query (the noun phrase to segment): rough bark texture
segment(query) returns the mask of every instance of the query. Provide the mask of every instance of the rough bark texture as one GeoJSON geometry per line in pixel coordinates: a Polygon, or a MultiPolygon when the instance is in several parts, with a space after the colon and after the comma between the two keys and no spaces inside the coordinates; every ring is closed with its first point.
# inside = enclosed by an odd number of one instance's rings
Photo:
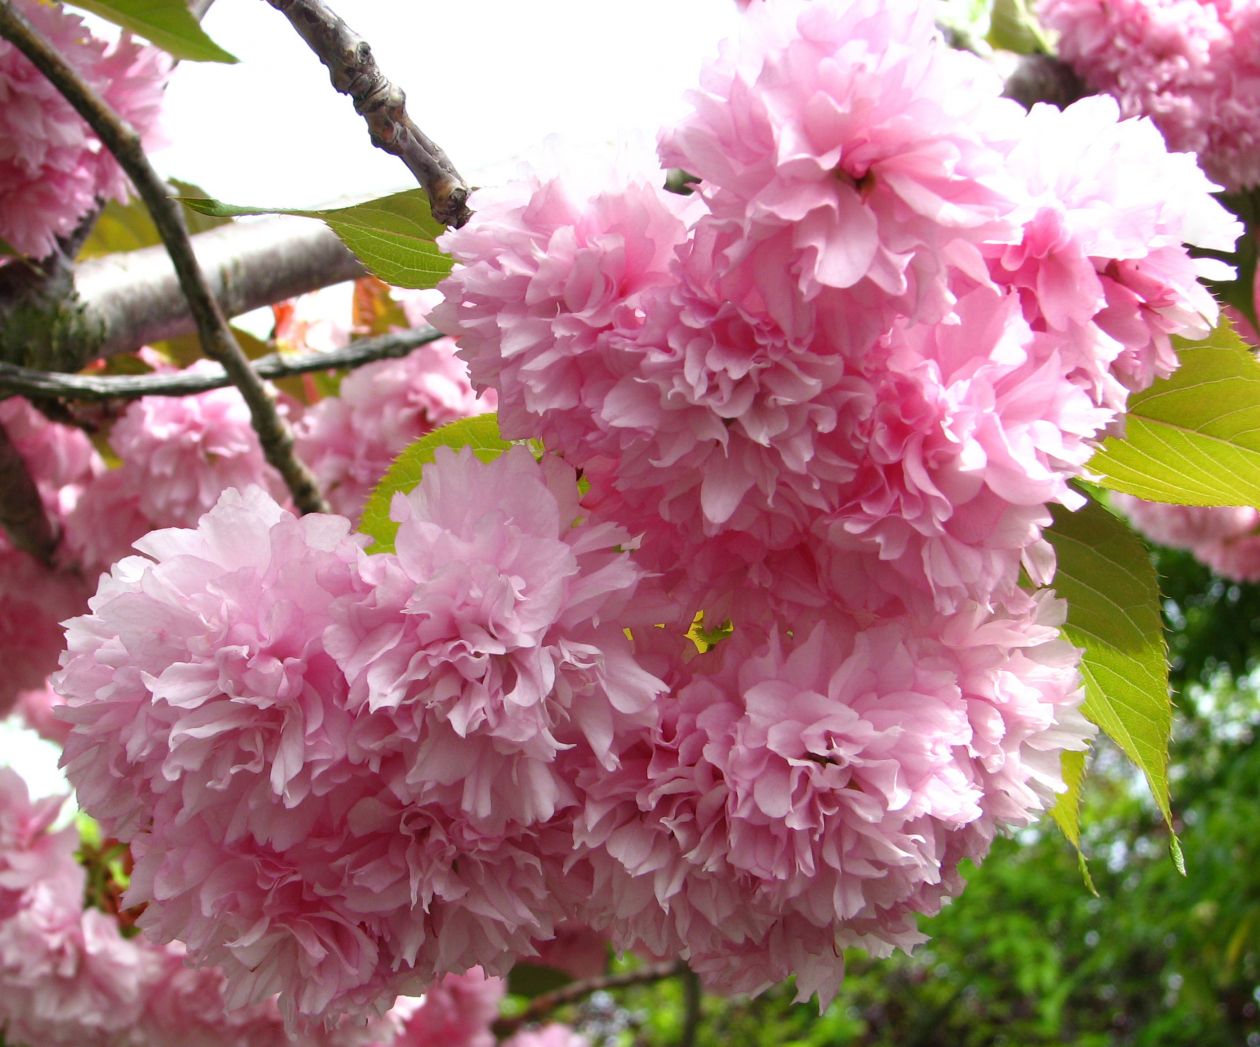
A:
{"type": "Polygon", "coordinates": [[[428,195],[433,216],[449,227],[461,227],[472,214],[465,204],[470,190],[442,149],[424,134],[407,113],[405,93],[382,74],[368,44],[321,0],[266,0],[284,15],[328,70],[335,90],[351,97],[356,110],[366,121],[373,145],[401,159],[428,195]]]}

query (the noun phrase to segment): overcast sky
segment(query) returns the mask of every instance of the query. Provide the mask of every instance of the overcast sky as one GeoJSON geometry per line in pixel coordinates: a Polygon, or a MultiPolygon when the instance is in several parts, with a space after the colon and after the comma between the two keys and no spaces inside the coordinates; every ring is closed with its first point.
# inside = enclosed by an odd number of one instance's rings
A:
{"type": "MultiPolygon", "coordinates": [[[[611,142],[634,127],[652,133],[683,110],[683,93],[696,83],[700,66],[739,17],[731,0],[577,0],[335,0],[333,5],[371,45],[384,74],[407,92],[409,111],[420,127],[444,148],[470,183],[491,184],[509,175],[517,157],[535,152],[550,134],[581,143],[611,142]]],[[[217,0],[203,23],[214,39],[242,60],[236,67],[189,62],[178,68],[168,93],[167,124],[172,147],[157,158],[168,175],[197,181],[216,197],[238,203],[307,205],[413,187],[402,163],[370,147],[365,126],[346,97],[336,95],[322,66],[281,15],[261,0],[217,0]]]]}

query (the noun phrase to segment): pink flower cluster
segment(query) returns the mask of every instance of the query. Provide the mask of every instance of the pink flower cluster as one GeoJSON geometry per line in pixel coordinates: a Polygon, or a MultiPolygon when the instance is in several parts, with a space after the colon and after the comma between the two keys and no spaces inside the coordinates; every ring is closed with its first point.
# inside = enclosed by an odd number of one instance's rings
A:
{"type": "MultiPolygon", "coordinates": [[[[12,44],[0,40],[0,239],[27,256],[41,258],[54,251],[57,238],[67,236],[100,199],[126,199],[130,186],[121,169],[58,91],[12,44]]],[[[30,0],[14,0],[17,8],[114,111],[144,136],[154,132],[170,62],[163,52],[139,44],[127,34],[110,46],[90,35],[82,20],[59,5],[30,0]]]]}
{"type": "Polygon", "coordinates": [[[24,784],[13,771],[0,767],[0,1035],[14,1047],[164,1047],[177,1043],[194,1047],[346,1047],[370,1042],[393,1044],[403,1020],[398,1014],[369,1026],[343,1026],[331,1034],[312,1028],[292,1037],[287,1033],[274,1000],[241,1009],[227,1005],[223,976],[211,969],[195,969],[185,965],[182,945],[156,946],[143,937],[124,937],[116,918],[97,909],[84,909],[85,872],[74,857],[79,835],[73,826],[56,831],[51,828],[63,803],[59,797],[31,803],[24,784]]]}
{"type": "Polygon", "coordinates": [[[234,1002],[259,1001],[282,989],[288,1014],[316,1015],[386,1006],[395,995],[481,963],[501,972],[552,932],[569,843],[556,812],[574,806],[573,783],[558,756],[612,768],[612,739],[651,722],[661,683],[637,664],[624,626],[637,620],[632,602],[641,573],[619,549],[630,537],[611,523],[583,523],[572,469],[517,449],[485,468],[470,485],[471,454],[440,454],[415,492],[396,501],[397,553],[367,558],[343,517],[292,517],[258,488],[226,494],[193,531],[155,531],[136,544],[144,557],[124,558],[103,581],[88,616],[70,622],[65,666],[56,682],[74,726],[65,759],[82,801],[113,835],[130,840],[136,863],[129,899],[150,904],[140,924],[162,939],[178,938],[234,981],[234,1002]]]}
{"type": "Polygon", "coordinates": [[[1079,505],[1071,487],[1101,434],[1119,429],[1128,394],[1175,367],[1171,336],[1206,334],[1218,310],[1196,279],[1218,271],[1183,245],[1229,250],[1238,231],[1190,156],[1170,155],[1148,121],[1123,121],[1109,99],[1022,113],[979,60],[947,50],[916,0],[768,0],[747,9],[741,38],[706,69],[690,115],[661,141],[661,158],[699,179],[687,200],[632,177],[588,193],[541,179],[474,197],[475,219],[443,241],[458,262],[433,321],[457,340],[475,387],[496,392],[505,436],[544,440],[541,460],[521,445],[490,462],[440,449],[415,490],[394,498],[395,550],[369,557],[343,516],[294,517],[258,487],[225,493],[196,526],[152,532],[104,578],[87,614],[72,621],[57,687],[66,700],[66,765],[85,807],[136,856],[129,902],[148,904],[140,925],[224,971],[233,1003],[279,1002],[289,1020],[385,1011],[394,997],[477,967],[498,976],[574,921],[653,955],[683,955],[714,989],[750,992],[794,974],[802,996],[835,993],[848,945],[882,953],[923,940],[914,922],[961,891],[960,861],[983,859],[996,832],[1031,822],[1062,792],[1060,754],[1088,745],[1075,650],[1058,636],[1066,606],[1041,586],[1053,579],[1049,505],[1079,505]]]}
{"type": "Polygon", "coordinates": [[[441,339],[416,349],[403,359],[378,361],[359,368],[342,381],[337,396],[318,401],[298,422],[295,435],[300,456],[312,466],[322,491],[336,512],[356,518],[377,482],[402,450],[430,431],[452,421],[495,409],[495,397],[490,391],[479,399],[472,389],[464,364],[455,357],[450,339],[441,339]]]}
{"type": "Polygon", "coordinates": [[[1037,10],[1045,25],[1059,34],[1058,51],[1092,89],[1114,95],[1126,116],[1146,115],[1155,122],[1172,150],[1195,152],[1208,176],[1229,190],[1241,190],[1260,183],[1260,8],[1249,0],[1041,0],[1037,10]]]}
{"type": "Polygon", "coordinates": [[[1224,578],[1242,582],[1260,582],[1260,511],[1247,507],[1210,507],[1171,505],[1146,501],[1129,495],[1111,494],[1112,505],[1124,513],[1137,531],[1153,542],[1170,547],[1188,550],[1199,560],[1224,578]]]}
{"type": "MultiPolygon", "coordinates": [[[[60,621],[81,611],[90,591],[79,575],[67,566],[47,566],[28,553],[15,547],[0,528],[0,666],[0,718],[6,715],[19,703],[41,709],[47,698],[46,679],[56,666],[64,645],[60,621]]],[[[0,427],[36,483],[43,511],[56,531],[62,532],[86,486],[93,482],[102,467],[87,437],[77,430],[50,422],[24,399],[12,397],[0,401],[0,427]]]]}

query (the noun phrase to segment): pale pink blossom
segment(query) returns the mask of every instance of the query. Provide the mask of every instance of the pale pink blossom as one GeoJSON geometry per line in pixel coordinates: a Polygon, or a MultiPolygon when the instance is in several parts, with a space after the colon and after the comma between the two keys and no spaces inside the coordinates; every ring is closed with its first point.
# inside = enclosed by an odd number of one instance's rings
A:
{"type": "Polygon", "coordinates": [[[1112,493],[1111,500],[1114,506],[1124,513],[1137,531],[1155,543],[1188,550],[1199,560],[1224,578],[1242,582],[1260,582],[1260,511],[1250,507],[1171,505],[1147,501],[1128,495],[1112,493]]]}
{"type": "Polygon", "coordinates": [[[1047,27],[1059,34],[1058,51],[1093,90],[1110,94],[1118,100],[1125,116],[1148,116],[1158,126],[1170,150],[1194,152],[1210,178],[1235,191],[1260,183],[1260,52],[1260,11],[1247,0],[1041,0],[1037,11],[1047,27]]]}
{"type": "Polygon", "coordinates": [[[1199,279],[1228,279],[1233,271],[1217,259],[1190,256],[1187,243],[1220,252],[1231,252],[1242,227],[1210,194],[1212,187],[1188,154],[1168,153],[1149,120],[1122,120],[1114,99],[1096,95],[1061,110],[1039,103],[1028,113],[1023,134],[1006,156],[1010,169],[1024,179],[1028,193],[1021,206],[1022,235],[1016,244],[990,247],[992,277],[999,283],[1019,290],[1030,326],[1051,336],[1045,343],[1058,349],[1065,377],[1084,388],[1096,404],[1117,414],[1124,410],[1128,392],[1142,389],[1177,366],[1171,337],[1203,338],[1217,321],[1218,304],[1199,279]]]}
{"type": "Polygon", "coordinates": [[[952,302],[944,279],[950,266],[976,270],[978,243],[1011,235],[1009,215],[1018,189],[991,143],[1013,138],[1020,117],[1017,105],[1000,97],[1000,80],[980,59],[948,49],[937,35],[930,8],[910,0],[832,3],[781,0],[751,6],[742,20],[738,39],[702,72],[701,89],[691,95],[694,112],[662,137],[661,160],[701,178],[697,188],[716,217],[738,223],[742,237],[727,250],[726,265],[758,285],[771,315],[795,335],[813,323],[815,310],[840,349],[862,353],[896,313],[926,320],[942,319],[952,302]]]}
{"type": "Polygon", "coordinates": [[[413,493],[394,497],[397,556],[371,556],[361,567],[367,588],[339,602],[327,643],[349,680],[349,707],[362,714],[362,744],[369,752],[402,756],[406,783],[394,787],[412,801],[455,812],[493,836],[509,825],[542,822],[573,800],[553,765],[558,752],[579,744],[606,767],[616,762],[610,744],[620,730],[651,721],[662,684],[638,666],[626,632],[640,571],[620,549],[630,536],[612,524],[583,522],[574,470],[550,456],[537,464],[525,447],[515,447],[491,463],[478,463],[468,448],[457,454],[441,447],[413,493]]]}
{"type": "Polygon", "coordinates": [[[680,198],[636,180],[587,195],[557,180],[533,180],[496,191],[480,190],[470,202],[475,216],[464,228],[446,233],[441,244],[461,264],[440,286],[445,299],[429,316],[435,327],[457,338],[460,355],[468,364],[474,389],[496,389],[501,432],[510,439],[541,437],[545,444],[581,463],[600,440],[592,420],[622,368],[618,351],[608,343],[611,334],[633,331],[644,323],[642,299],[646,292],[668,281],[667,266],[674,247],[684,239],[680,198]]]}
{"type": "MultiPolygon", "coordinates": [[[[125,200],[131,186],[115,161],[59,92],[12,44],[0,40],[0,238],[21,253],[40,259],[55,250],[57,238],[68,236],[100,199],[125,200]]],[[[170,68],[169,56],[139,44],[127,33],[111,46],[91,35],[80,17],[59,6],[31,0],[17,0],[18,10],[115,112],[142,134],[150,137],[155,127],[166,77],[170,68]]]]}
{"type": "Polygon", "coordinates": [[[499,1005],[506,988],[501,978],[487,978],[478,967],[462,975],[448,975],[432,986],[418,999],[400,1001],[393,1012],[402,1022],[402,1031],[384,1047],[494,1047],[497,1041],[490,1028],[499,1015],[499,1005]]]}

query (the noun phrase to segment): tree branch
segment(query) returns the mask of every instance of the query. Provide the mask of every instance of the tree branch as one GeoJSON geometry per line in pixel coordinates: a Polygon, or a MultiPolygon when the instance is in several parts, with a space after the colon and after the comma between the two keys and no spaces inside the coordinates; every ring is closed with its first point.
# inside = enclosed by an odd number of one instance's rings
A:
{"type": "Polygon", "coordinates": [[[0,526],[7,534],[15,547],[29,553],[47,566],[52,567],[57,538],[50,521],[44,512],[42,501],[25,463],[4,428],[0,424],[0,526]]]}
{"type": "MultiPolygon", "coordinates": [[[[366,274],[363,266],[324,223],[294,218],[276,218],[253,222],[234,222],[191,237],[196,259],[224,313],[229,317],[366,274]]],[[[196,326],[165,248],[155,247],[85,261],[75,268],[74,285],[88,321],[99,325],[103,335],[89,358],[78,361],[80,368],[92,358],[110,356],[192,331],[196,326]]]]}
{"type": "Polygon", "coordinates": [[[281,473],[298,507],[304,512],[328,510],[312,474],[295,455],[292,434],[279,414],[273,398],[238,346],[195,258],[179,205],[174,201],[144,153],[138,134],[117,116],[7,0],[0,0],[0,35],[15,45],[52,83],[93,130],[128,175],[149,210],[170,256],[196,324],[205,354],[223,365],[246,401],[267,460],[281,473]]]}
{"type": "Polygon", "coordinates": [[[406,94],[381,74],[368,44],[321,0],[266,0],[274,8],[283,13],[329,71],[333,88],[351,98],[358,113],[365,118],[373,145],[401,159],[428,195],[433,216],[447,226],[459,228],[472,216],[466,205],[469,188],[442,149],[422,132],[405,111],[406,94]]]}
{"type": "Polygon", "coordinates": [[[576,1002],[595,992],[624,988],[688,974],[690,970],[683,961],[671,961],[648,965],[632,971],[573,981],[553,991],[535,996],[522,1012],[512,1017],[500,1019],[494,1023],[493,1030],[496,1035],[502,1037],[510,1035],[526,1024],[540,1020],[559,1007],[576,1002]]]}
{"type": "MultiPolygon", "coordinates": [[[[220,365],[216,370],[193,374],[183,373],[105,376],[51,373],[0,362],[0,394],[14,394],[38,398],[53,398],[92,402],[135,398],[154,395],[182,396],[232,385],[231,379],[220,365]]],[[[443,334],[432,328],[422,328],[356,341],[345,347],[331,351],[296,353],[274,353],[252,361],[255,372],[263,378],[276,379],[317,371],[357,367],[377,360],[402,357],[419,347],[440,339],[443,334]]]]}

